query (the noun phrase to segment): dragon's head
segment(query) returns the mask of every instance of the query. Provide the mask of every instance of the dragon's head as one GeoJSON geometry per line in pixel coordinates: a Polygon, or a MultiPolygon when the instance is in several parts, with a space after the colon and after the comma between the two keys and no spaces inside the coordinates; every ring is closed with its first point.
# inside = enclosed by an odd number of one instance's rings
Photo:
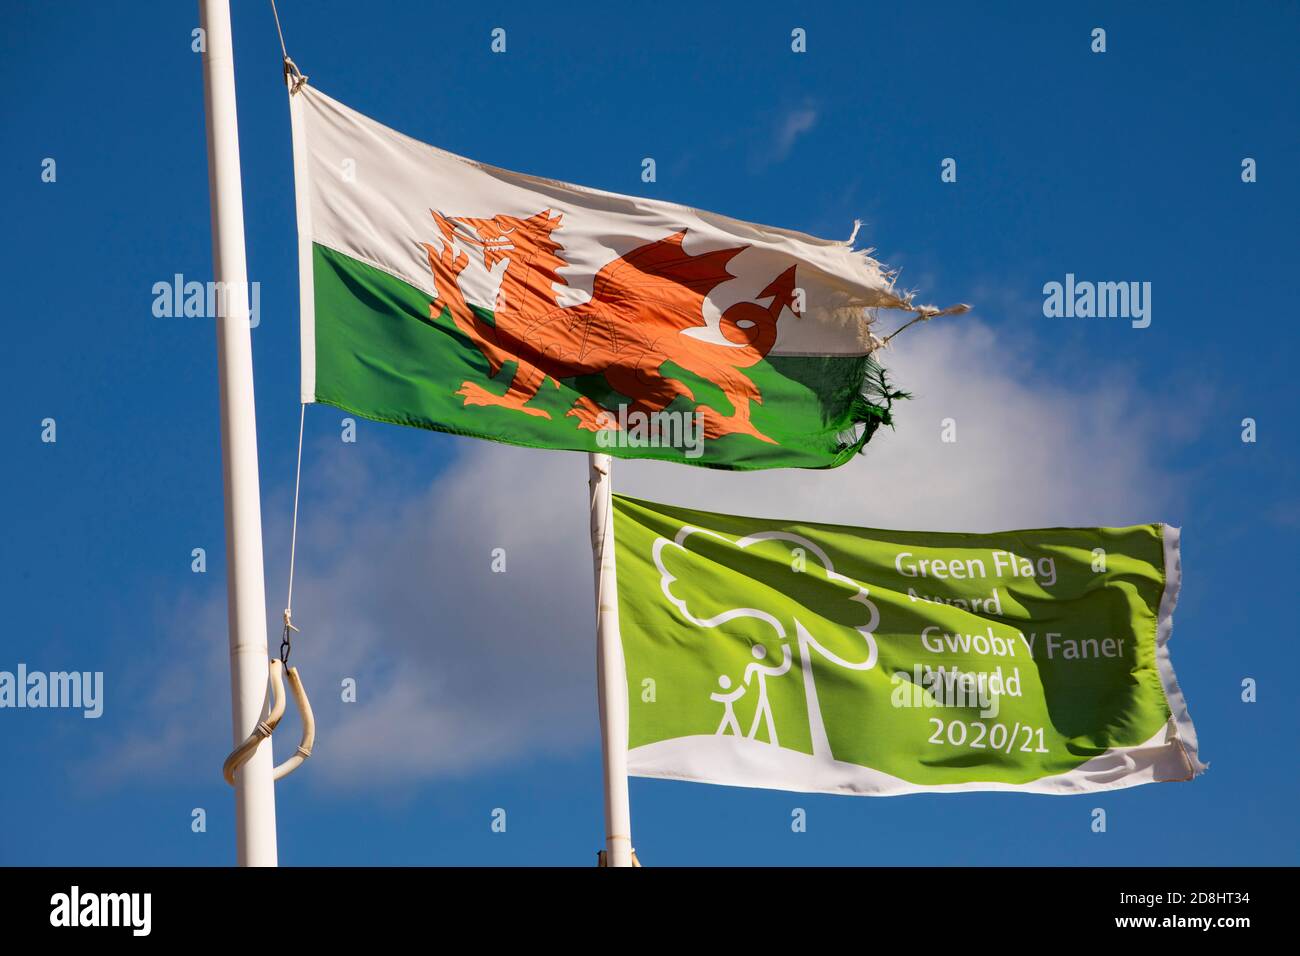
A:
{"type": "Polygon", "coordinates": [[[502,259],[512,258],[510,253],[518,251],[520,259],[526,259],[539,253],[554,253],[558,246],[551,238],[552,233],[562,222],[562,214],[552,215],[550,210],[544,210],[528,218],[522,218],[506,215],[497,215],[490,218],[446,217],[434,212],[434,218],[445,240],[453,240],[481,248],[483,252],[484,265],[489,271],[502,259]]]}

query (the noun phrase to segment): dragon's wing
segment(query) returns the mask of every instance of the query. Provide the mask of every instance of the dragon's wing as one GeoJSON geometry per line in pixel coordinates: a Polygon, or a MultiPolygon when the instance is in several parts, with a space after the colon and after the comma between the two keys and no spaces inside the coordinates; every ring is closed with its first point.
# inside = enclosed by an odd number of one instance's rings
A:
{"type": "Polygon", "coordinates": [[[522,336],[530,346],[552,361],[569,364],[576,368],[595,368],[624,353],[645,351],[663,336],[686,329],[704,327],[703,300],[715,286],[734,277],[726,270],[727,263],[746,247],[729,248],[691,256],[683,248],[684,231],[637,248],[605,265],[594,279],[591,301],[577,306],[551,310],[529,323],[522,336]]]}
{"type": "Polygon", "coordinates": [[[639,247],[603,266],[593,282],[592,303],[613,306],[626,320],[637,324],[648,323],[664,329],[677,330],[704,325],[703,301],[715,286],[734,277],[727,269],[727,263],[746,247],[727,248],[692,256],[683,249],[684,231],[639,247]]]}

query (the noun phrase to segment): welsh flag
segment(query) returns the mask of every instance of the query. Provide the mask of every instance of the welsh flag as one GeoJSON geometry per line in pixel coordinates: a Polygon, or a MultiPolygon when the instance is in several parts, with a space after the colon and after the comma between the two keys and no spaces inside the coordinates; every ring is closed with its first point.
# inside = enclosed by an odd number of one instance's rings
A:
{"type": "Polygon", "coordinates": [[[893,276],[850,241],[830,241],[659,201],[595,190],[490,167],[415,141],[368,118],[304,84],[291,97],[301,285],[302,401],[328,403],[366,418],[529,446],[671,460],[729,469],[839,466],[860,450],[889,415],[895,392],[871,354],[881,344],[870,327],[875,308],[936,315],[893,288],[893,276]]]}

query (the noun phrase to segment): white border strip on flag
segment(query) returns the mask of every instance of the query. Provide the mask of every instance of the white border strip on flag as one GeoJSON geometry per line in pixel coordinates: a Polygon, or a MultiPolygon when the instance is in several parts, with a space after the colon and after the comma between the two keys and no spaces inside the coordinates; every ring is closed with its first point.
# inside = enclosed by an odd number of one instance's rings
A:
{"type": "MultiPolygon", "coordinates": [[[[314,403],[316,379],[315,332],[315,313],[310,184],[305,122],[303,115],[303,96],[291,93],[289,99],[291,121],[296,213],[297,220],[300,305],[301,397],[302,403],[314,403]]],[[[299,89],[300,94],[305,86],[299,89]]]]}
{"type": "Polygon", "coordinates": [[[1161,537],[1163,541],[1165,585],[1159,608],[1156,635],[1156,654],[1158,671],[1175,727],[1177,739],[1183,748],[1189,763],[1189,778],[1201,773],[1207,766],[1199,760],[1197,736],[1189,714],[1185,699],[1175,675],[1168,646],[1173,626],[1173,614],[1177,605],[1181,585],[1180,528],[1161,523],[1161,537]]]}

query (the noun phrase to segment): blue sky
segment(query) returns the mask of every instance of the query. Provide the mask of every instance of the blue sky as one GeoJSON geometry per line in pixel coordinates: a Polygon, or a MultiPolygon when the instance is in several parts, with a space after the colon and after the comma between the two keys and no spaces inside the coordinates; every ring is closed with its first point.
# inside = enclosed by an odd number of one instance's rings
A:
{"type": "MultiPolygon", "coordinates": [[[[319,89],[421,140],[501,166],[840,238],[862,217],[864,240],[930,302],[972,301],[975,314],[910,331],[887,361],[916,398],[862,458],[832,474],[703,475],[693,469],[620,462],[615,485],[631,493],[719,511],[952,530],[1166,521],[1183,526],[1184,587],[1171,646],[1210,771],[1196,782],[1069,798],[990,794],[853,799],[632,780],[634,840],[647,864],[1296,864],[1295,539],[1298,529],[1294,306],[1297,126],[1294,4],[1107,4],[717,5],[443,5],[283,1],[288,50],[319,89]],[[1069,272],[1093,280],[1152,282],[1153,324],[1044,317],[1041,287],[1069,272]],[[955,414],[963,433],[957,446],[939,446],[939,420],[955,414]],[[1092,807],[1108,810],[1108,833],[1089,831],[1092,807]],[[1242,678],[1259,680],[1258,703],[1240,702],[1242,678]],[[507,29],[507,53],[489,52],[492,28],[507,29]],[[807,29],[808,53],[790,52],[792,28],[807,29]],[[1090,31],[1107,29],[1107,53],[1090,53],[1090,31]],[[643,157],[656,158],[658,182],[639,181],[643,157]],[[1258,161],[1258,183],[1241,182],[1242,158],[1258,161]],[[939,181],[944,157],[957,159],[957,183],[939,181]],[[808,811],[807,833],[790,832],[794,807],[808,811]],[[1240,441],[1244,417],[1257,420],[1258,442],[1240,441]]],[[[233,803],[218,770],[229,743],[221,487],[214,332],[210,320],[153,317],[153,283],[212,274],[196,3],[6,3],[0,85],[7,322],[1,667],[105,672],[105,713],[0,710],[0,864],[229,864],[233,803]],[[193,547],[207,548],[208,573],[191,573],[193,547]],[[57,420],[57,443],[39,440],[44,418],[57,420]],[[206,809],[207,833],[191,832],[192,809],[206,809]],[[41,182],[44,158],[57,161],[57,181],[41,182]]],[[[280,857],[283,864],[589,864],[602,840],[583,456],[515,450],[361,421],[356,445],[339,442],[339,412],[308,409],[295,661],[319,690],[320,738],[314,762],[278,788],[280,857]],[[499,544],[511,553],[510,573],[487,580],[487,551],[499,544]],[[358,677],[356,705],[330,699],[344,676],[358,677]],[[495,807],[507,809],[507,833],[489,829],[495,807]]],[[[271,620],[283,594],[298,408],[297,272],[288,116],[269,4],[235,2],[234,29],[250,278],[261,282],[261,325],[253,332],[271,620]]]]}

